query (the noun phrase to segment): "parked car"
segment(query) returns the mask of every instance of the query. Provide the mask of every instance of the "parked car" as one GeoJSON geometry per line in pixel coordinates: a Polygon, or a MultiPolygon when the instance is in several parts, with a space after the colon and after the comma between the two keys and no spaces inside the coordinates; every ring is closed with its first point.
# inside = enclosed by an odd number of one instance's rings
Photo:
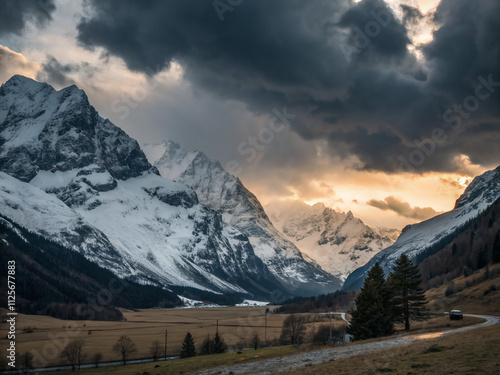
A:
{"type": "Polygon", "coordinates": [[[451,310],[449,314],[449,318],[452,320],[458,320],[463,319],[463,315],[461,311],[459,310],[451,310]]]}

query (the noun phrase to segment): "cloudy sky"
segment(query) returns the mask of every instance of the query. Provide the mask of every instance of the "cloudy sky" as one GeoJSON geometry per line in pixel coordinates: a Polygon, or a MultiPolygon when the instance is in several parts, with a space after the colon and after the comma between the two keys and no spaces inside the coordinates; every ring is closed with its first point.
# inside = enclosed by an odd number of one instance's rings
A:
{"type": "Polygon", "coordinates": [[[74,83],[85,91],[97,110],[142,143],[172,139],[189,149],[201,149],[240,178],[265,204],[278,200],[299,199],[312,204],[321,201],[342,211],[350,210],[369,224],[399,228],[453,208],[454,202],[472,177],[500,164],[500,25],[498,0],[394,0],[386,2],[379,0],[253,0],[133,1],[5,0],[0,3],[0,79],[2,83],[18,73],[49,83],[58,89],[74,83]]]}

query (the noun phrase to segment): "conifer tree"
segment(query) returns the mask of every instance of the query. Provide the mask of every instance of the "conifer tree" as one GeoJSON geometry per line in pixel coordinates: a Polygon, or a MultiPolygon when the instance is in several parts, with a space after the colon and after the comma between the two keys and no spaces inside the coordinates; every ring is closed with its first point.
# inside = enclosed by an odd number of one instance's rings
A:
{"type": "Polygon", "coordinates": [[[214,338],[210,343],[210,353],[213,354],[223,353],[227,352],[228,348],[227,345],[224,340],[219,334],[217,331],[214,338]]]}
{"type": "Polygon", "coordinates": [[[424,293],[420,287],[421,279],[418,267],[414,265],[407,255],[402,254],[395,263],[394,270],[389,276],[387,283],[391,291],[391,298],[390,303],[393,309],[393,313],[394,321],[399,322],[403,322],[405,326],[405,330],[410,330],[410,321],[420,321],[428,319],[428,311],[425,305],[427,302],[424,293]]]}
{"type": "Polygon", "coordinates": [[[180,354],[181,359],[182,358],[187,358],[191,357],[196,356],[196,351],[194,341],[192,336],[190,332],[187,332],[187,333],[183,342],[180,354]]]}
{"type": "Polygon", "coordinates": [[[360,340],[388,335],[393,332],[393,322],[389,305],[389,294],[387,289],[383,270],[377,262],[369,272],[364,282],[362,289],[356,299],[356,309],[352,313],[352,318],[349,326],[346,332],[353,336],[354,340],[360,340]]]}
{"type": "Polygon", "coordinates": [[[497,263],[500,262],[500,230],[498,231],[497,231],[494,242],[492,251],[493,263],[497,263]]]}

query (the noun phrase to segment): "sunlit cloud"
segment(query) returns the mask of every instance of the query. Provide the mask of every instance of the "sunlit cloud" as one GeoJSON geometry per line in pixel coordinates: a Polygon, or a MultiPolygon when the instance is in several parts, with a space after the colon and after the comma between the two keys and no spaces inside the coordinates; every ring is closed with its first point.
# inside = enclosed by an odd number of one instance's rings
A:
{"type": "Polygon", "coordinates": [[[40,65],[35,62],[28,60],[23,54],[13,51],[7,47],[0,45],[0,82],[4,82],[12,76],[16,74],[23,75],[31,78],[35,78],[40,69],[40,65]]]}

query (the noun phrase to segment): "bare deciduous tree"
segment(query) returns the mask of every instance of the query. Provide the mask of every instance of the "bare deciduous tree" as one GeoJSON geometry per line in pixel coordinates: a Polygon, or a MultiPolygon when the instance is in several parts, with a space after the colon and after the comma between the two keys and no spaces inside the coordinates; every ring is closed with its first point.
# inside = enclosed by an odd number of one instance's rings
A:
{"type": "Polygon", "coordinates": [[[130,354],[137,352],[137,349],[135,344],[128,336],[122,335],[118,340],[113,347],[113,351],[118,352],[121,356],[124,365],[125,364],[126,364],[127,359],[129,358],[130,354]]]}
{"type": "Polygon", "coordinates": [[[29,351],[25,351],[22,355],[18,356],[20,368],[22,369],[23,374],[27,374],[30,373],[33,368],[34,360],[34,355],[29,351]]]}
{"type": "Polygon", "coordinates": [[[161,356],[162,350],[163,349],[159,341],[158,340],[154,340],[156,341],[153,341],[151,346],[150,348],[150,352],[153,357],[153,361],[157,361],[160,356],[161,356]]]}
{"type": "Polygon", "coordinates": [[[259,335],[255,332],[250,341],[250,345],[256,350],[260,348],[262,344],[260,339],[259,335]]]}
{"type": "Polygon", "coordinates": [[[102,360],[103,356],[101,352],[96,352],[92,357],[92,362],[95,366],[97,369],[99,366],[99,364],[102,360]]]}
{"type": "Polygon", "coordinates": [[[70,341],[62,351],[61,353],[61,357],[66,359],[65,360],[69,363],[72,368],[72,371],[79,370],[81,365],[83,361],[86,357],[86,353],[83,349],[85,345],[83,339],[76,339],[71,341],[70,341]]]}
{"type": "Polygon", "coordinates": [[[306,320],[303,316],[299,316],[292,314],[285,319],[282,326],[281,338],[279,339],[283,342],[288,342],[294,345],[299,345],[302,343],[303,339],[306,329],[305,324],[306,324],[306,320]]]}

